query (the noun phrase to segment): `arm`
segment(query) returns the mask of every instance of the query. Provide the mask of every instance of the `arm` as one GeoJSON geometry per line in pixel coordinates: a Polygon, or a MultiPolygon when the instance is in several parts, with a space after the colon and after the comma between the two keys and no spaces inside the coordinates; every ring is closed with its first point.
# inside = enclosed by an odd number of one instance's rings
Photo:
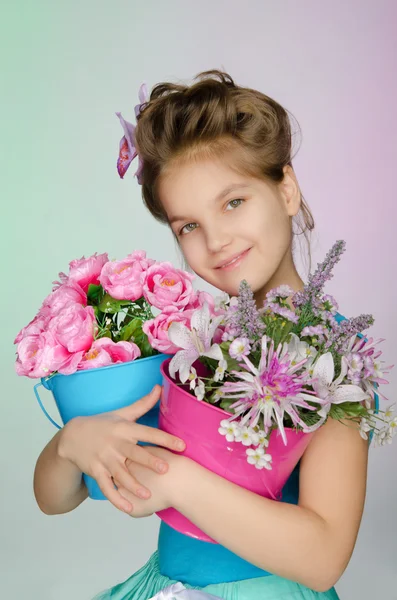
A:
{"type": "Polygon", "coordinates": [[[88,492],[86,487],[82,478],[82,472],[70,461],[63,454],[63,445],[65,433],[67,430],[67,424],[64,428],[58,431],[42,451],[37,461],[34,474],[34,482],[33,484],[36,501],[40,509],[46,514],[50,515],[67,513],[71,511],[83,502],[88,496],[88,492]]]}
{"type": "Polygon", "coordinates": [[[264,498],[232,483],[218,476],[185,457],[176,457],[170,500],[173,506],[211,537],[241,557],[263,569],[302,584],[317,591],[325,591],[333,586],[345,570],[354,548],[361,520],[365,499],[368,444],[351,425],[347,426],[330,418],[314,435],[301,460],[299,502],[297,506],[264,498]]]}

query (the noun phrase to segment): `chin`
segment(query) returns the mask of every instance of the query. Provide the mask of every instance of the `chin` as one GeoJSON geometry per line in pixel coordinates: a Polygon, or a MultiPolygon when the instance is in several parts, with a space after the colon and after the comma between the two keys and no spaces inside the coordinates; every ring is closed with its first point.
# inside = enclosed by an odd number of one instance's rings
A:
{"type": "Polygon", "coordinates": [[[245,279],[248,283],[253,291],[254,295],[264,289],[267,284],[269,280],[261,278],[261,280],[254,276],[251,276],[247,273],[242,272],[241,274],[237,274],[232,280],[228,282],[223,279],[222,281],[212,282],[212,284],[219,289],[226,292],[230,296],[238,296],[239,290],[240,282],[245,279]]]}

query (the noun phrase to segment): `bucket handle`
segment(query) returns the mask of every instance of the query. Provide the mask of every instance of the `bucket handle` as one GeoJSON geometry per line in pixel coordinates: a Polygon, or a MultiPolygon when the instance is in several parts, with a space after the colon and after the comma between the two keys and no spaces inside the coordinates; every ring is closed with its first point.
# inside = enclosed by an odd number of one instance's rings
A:
{"type": "Polygon", "coordinates": [[[51,423],[57,427],[58,429],[62,429],[62,427],[57,424],[51,417],[48,413],[43,404],[40,398],[39,393],[37,389],[39,386],[44,385],[40,382],[34,386],[34,392],[38,401],[39,404],[42,410],[51,423]]]}

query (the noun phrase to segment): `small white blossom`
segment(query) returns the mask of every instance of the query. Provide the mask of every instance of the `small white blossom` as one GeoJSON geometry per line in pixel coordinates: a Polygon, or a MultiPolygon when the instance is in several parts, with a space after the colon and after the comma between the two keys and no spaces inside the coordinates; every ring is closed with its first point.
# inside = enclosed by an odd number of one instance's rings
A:
{"type": "Polygon", "coordinates": [[[363,439],[367,440],[368,438],[367,431],[368,433],[371,429],[371,427],[368,422],[365,418],[361,418],[360,427],[359,431],[360,435],[363,439]]]}
{"type": "Polygon", "coordinates": [[[225,435],[227,441],[232,442],[236,441],[236,436],[239,434],[240,428],[236,422],[231,422],[225,419],[220,422],[220,426],[218,430],[221,435],[225,435]]]}
{"type": "Polygon", "coordinates": [[[270,454],[266,454],[262,447],[258,447],[255,449],[250,449],[250,448],[246,450],[247,458],[247,463],[254,465],[258,469],[267,468],[265,469],[272,470],[272,463],[271,465],[272,458],[270,454]]]}
{"type": "Polygon", "coordinates": [[[258,442],[259,446],[264,447],[268,447],[269,445],[269,441],[264,430],[259,430],[258,433],[258,442]]]}
{"type": "Polygon", "coordinates": [[[240,442],[244,445],[246,446],[253,445],[257,445],[259,442],[259,436],[253,429],[253,428],[246,426],[245,426],[240,429],[240,432],[236,438],[236,441],[240,442]]]}
{"type": "Polygon", "coordinates": [[[199,379],[197,385],[194,390],[196,396],[198,400],[203,400],[205,393],[205,386],[203,381],[199,379]]]}
{"type": "Polygon", "coordinates": [[[196,386],[197,374],[196,369],[192,366],[189,374],[188,379],[190,382],[190,389],[193,390],[194,390],[196,386]]]}
{"type": "Polygon", "coordinates": [[[232,359],[241,360],[243,356],[248,356],[250,352],[250,344],[247,338],[240,337],[235,339],[231,344],[229,348],[229,353],[232,359]]]}
{"type": "Polygon", "coordinates": [[[384,418],[385,416],[386,421],[390,422],[391,421],[395,410],[396,404],[397,403],[394,403],[388,407],[385,411],[384,418]]]}
{"type": "Polygon", "coordinates": [[[374,446],[384,446],[387,442],[387,444],[391,444],[393,438],[397,431],[397,417],[396,417],[376,433],[374,437],[374,446]]]}
{"type": "Polygon", "coordinates": [[[216,311],[221,309],[226,310],[230,301],[230,297],[229,296],[226,292],[222,292],[221,294],[215,297],[214,302],[215,307],[216,311]]]}
{"type": "Polygon", "coordinates": [[[218,366],[216,369],[214,376],[214,381],[218,382],[219,381],[223,380],[224,375],[227,367],[227,361],[223,359],[218,362],[218,366]]]}

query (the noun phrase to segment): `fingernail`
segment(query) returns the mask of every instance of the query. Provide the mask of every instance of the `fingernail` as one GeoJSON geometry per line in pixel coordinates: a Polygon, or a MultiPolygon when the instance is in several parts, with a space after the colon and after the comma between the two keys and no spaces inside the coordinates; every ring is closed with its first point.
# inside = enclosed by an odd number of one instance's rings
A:
{"type": "Polygon", "coordinates": [[[185,448],[185,443],[183,441],[179,441],[176,446],[178,450],[184,450],[185,448]]]}
{"type": "Polygon", "coordinates": [[[157,471],[161,473],[164,473],[166,471],[167,467],[168,466],[164,463],[157,463],[157,471]]]}
{"type": "Polygon", "coordinates": [[[150,493],[146,490],[141,488],[137,491],[137,495],[143,499],[149,498],[150,497],[150,493]]]}

